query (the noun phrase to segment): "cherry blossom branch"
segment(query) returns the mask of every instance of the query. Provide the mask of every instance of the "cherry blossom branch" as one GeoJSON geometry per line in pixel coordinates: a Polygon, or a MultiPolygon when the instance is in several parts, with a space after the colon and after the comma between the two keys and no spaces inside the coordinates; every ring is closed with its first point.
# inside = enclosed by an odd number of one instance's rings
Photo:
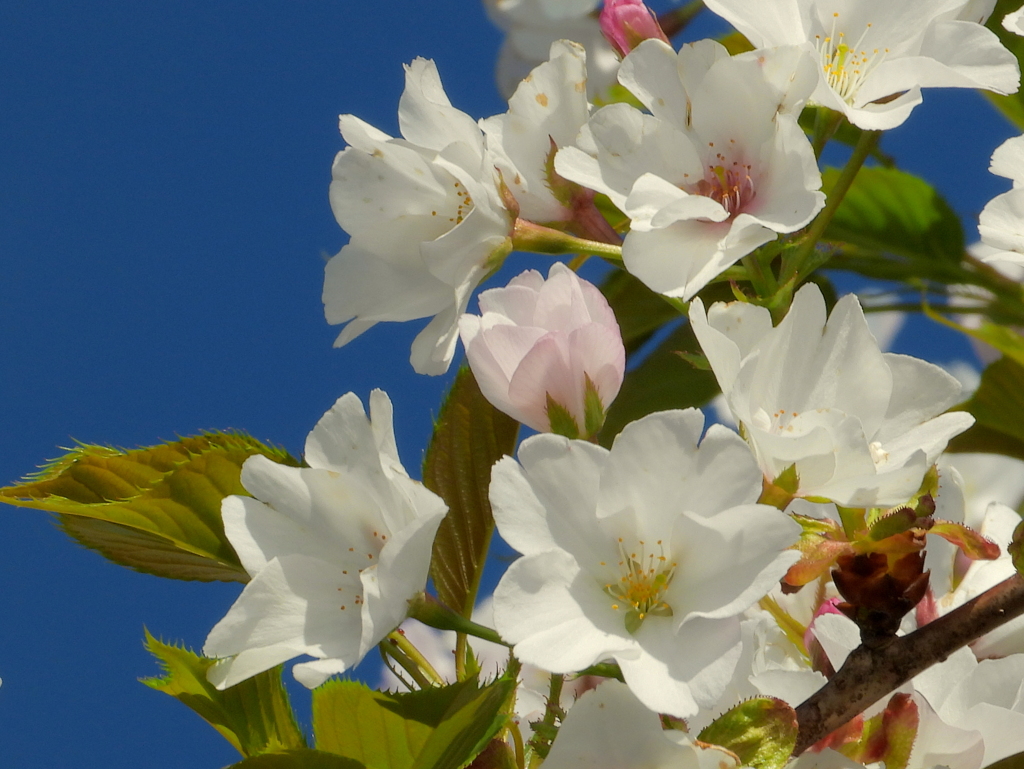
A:
{"type": "Polygon", "coordinates": [[[963,605],[906,636],[892,638],[874,649],[861,645],[851,653],[844,664],[825,686],[796,709],[799,726],[799,737],[793,754],[798,755],[867,708],[932,665],[945,659],[956,650],[1014,618],[1024,613],[1024,579],[1019,575],[1014,575],[963,605]]]}

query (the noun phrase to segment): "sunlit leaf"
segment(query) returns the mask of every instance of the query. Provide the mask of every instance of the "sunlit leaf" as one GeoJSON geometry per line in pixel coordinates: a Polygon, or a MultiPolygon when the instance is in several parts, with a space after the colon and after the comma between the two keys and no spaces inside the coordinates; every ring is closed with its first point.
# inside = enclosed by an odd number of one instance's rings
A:
{"type": "Polygon", "coordinates": [[[249,579],[224,533],[219,507],[224,496],[246,493],[240,482],[240,467],[249,456],[260,453],[279,463],[298,465],[287,453],[239,433],[211,433],[146,448],[126,450],[82,444],[21,483],[0,489],[0,502],[58,514],[66,533],[118,564],[158,576],[188,580],[245,582],[249,579]]]}
{"type": "Polygon", "coordinates": [[[317,748],[350,758],[372,769],[458,769],[473,759],[487,745],[504,723],[503,712],[514,689],[515,681],[504,677],[482,688],[472,679],[444,687],[399,694],[375,691],[358,682],[333,680],[313,691],[313,726],[317,748]]]}
{"type": "MultiPolygon", "coordinates": [[[[859,248],[891,254],[925,262],[930,260],[961,261],[965,246],[963,230],[958,216],[937,191],[924,180],[900,170],[876,166],[861,169],[825,232],[825,239],[839,244],[848,243],[859,248]]],[[[834,184],[839,175],[838,169],[829,168],[823,175],[823,187],[827,192],[834,184]]]]}
{"type": "Polygon", "coordinates": [[[265,671],[223,691],[218,691],[207,679],[206,675],[214,660],[203,657],[179,646],[165,644],[146,632],[146,647],[159,661],[164,670],[163,676],[142,679],[143,684],[174,697],[201,716],[245,756],[306,747],[305,739],[297,724],[287,693],[281,681],[281,666],[265,671]]]}
{"type": "Polygon", "coordinates": [[[787,762],[796,744],[798,732],[798,725],[795,710],[781,699],[760,697],[745,701],[723,714],[700,732],[698,740],[723,747],[738,755],[742,766],[757,769],[781,769],[787,762]]]}

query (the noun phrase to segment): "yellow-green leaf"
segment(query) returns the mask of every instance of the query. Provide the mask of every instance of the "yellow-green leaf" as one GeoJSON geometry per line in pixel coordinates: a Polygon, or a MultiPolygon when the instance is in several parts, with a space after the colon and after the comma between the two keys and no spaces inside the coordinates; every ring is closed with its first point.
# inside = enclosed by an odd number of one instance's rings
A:
{"type": "Polygon", "coordinates": [[[248,577],[224,533],[219,507],[224,496],[246,493],[240,482],[240,468],[249,455],[262,454],[279,463],[298,465],[286,452],[268,446],[242,433],[210,433],[146,448],[126,450],[83,444],[20,483],[0,489],[0,502],[57,514],[65,531],[82,544],[103,554],[111,561],[136,570],[168,578],[208,581],[248,581],[248,577]]]}
{"type": "Polygon", "coordinates": [[[306,747],[305,739],[296,722],[287,693],[282,683],[280,666],[257,675],[223,691],[218,691],[207,679],[206,675],[214,660],[203,657],[179,646],[163,644],[146,631],[146,647],[160,662],[164,670],[164,676],[142,679],[145,685],[174,697],[189,707],[210,724],[245,757],[306,747]]]}
{"type": "Polygon", "coordinates": [[[798,725],[794,709],[780,699],[763,697],[746,700],[725,713],[700,732],[698,740],[723,747],[738,755],[742,766],[758,769],[781,769],[787,762],[796,744],[798,732],[798,725]]]}
{"type": "Polygon", "coordinates": [[[485,748],[505,722],[503,713],[514,690],[515,680],[506,676],[481,688],[473,679],[448,686],[401,694],[375,691],[356,681],[332,680],[313,691],[313,726],[317,749],[345,756],[371,769],[458,769],[468,763],[485,748]]]}

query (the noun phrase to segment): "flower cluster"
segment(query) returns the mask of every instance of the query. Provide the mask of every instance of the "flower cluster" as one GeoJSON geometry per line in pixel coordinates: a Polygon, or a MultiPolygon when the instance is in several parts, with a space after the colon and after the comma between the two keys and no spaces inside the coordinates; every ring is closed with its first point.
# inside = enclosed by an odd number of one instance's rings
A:
{"type": "MultiPolygon", "coordinates": [[[[1024,750],[1024,621],[1010,622],[885,693],[879,702],[799,745],[793,709],[828,690],[849,663],[953,615],[957,607],[1017,572],[1010,552],[1021,488],[973,499],[972,480],[1001,460],[943,454],[974,422],[957,379],[935,364],[880,349],[856,295],[835,297],[807,278],[843,245],[817,245],[880,132],[906,122],[926,86],[981,88],[1005,95],[1019,86],[1018,61],[985,24],[994,3],[923,0],[705,0],[748,39],[750,51],[705,39],[674,49],[658,17],[640,2],[593,1],[492,0],[486,8],[508,34],[498,67],[509,110],[478,121],[449,104],[432,61],[410,64],[398,113],[402,138],[391,138],[349,114],[340,119],[346,147],[335,159],[330,204],[350,240],[327,265],[323,299],[328,322],[345,324],[338,346],[381,322],[432,318],[413,344],[411,365],[421,374],[447,371],[460,337],[479,392],[498,410],[537,432],[475,479],[503,540],[520,554],[500,578],[482,624],[422,597],[446,502],[407,475],[397,456],[387,395],[373,393],[368,421],[356,396],[346,394],[320,421],[307,440],[304,468],[282,467],[261,456],[247,460],[241,478],[251,497],[229,496],[222,505],[225,531],[252,580],[206,641],[211,681],[223,689],[300,654],[316,658],[294,666],[295,677],[311,688],[352,667],[385,638],[408,645],[413,637],[390,635],[408,616],[508,645],[514,662],[553,682],[546,702],[522,682],[521,718],[541,711],[528,752],[552,766],[742,766],[751,758],[730,735],[745,707],[792,730],[782,758],[797,766],[981,767],[1024,750]],[[696,344],[676,365],[704,367],[704,400],[665,410],[658,387],[685,401],[682,371],[644,389],[642,347],[654,331],[678,318],[696,344]],[[480,316],[465,313],[472,293],[516,251],[574,256],[542,273],[531,269],[479,295],[480,316]],[[860,140],[845,171],[825,189],[817,159],[839,130],[860,140]],[[600,290],[576,272],[587,256],[603,256],[617,270],[600,290]],[[716,385],[737,428],[711,424],[698,409],[716,385]],[[578,676],[578,703],[561,695],[564,676],[578,676]],[[605,421],[621,401],[624,419],[605,421]]],[[[1024,206],[1017,188],[993,200],[981,215],[981,237],[1000,259],[1024,262],[1024,206]]],[[[457,661],[391,653],[417,683],[469,677],[480,661],[466,650],[464,634],[455,640],[457,661]]],[[[993,156],[992,171],[1024,184],[1023,137],[1009,140],[993,156]]],[[[527,760],[518,722],[506,726],[520,766],[527,760]]],[[[463,487],[447,501],[454,527],[468,493],[463,487]]]]}

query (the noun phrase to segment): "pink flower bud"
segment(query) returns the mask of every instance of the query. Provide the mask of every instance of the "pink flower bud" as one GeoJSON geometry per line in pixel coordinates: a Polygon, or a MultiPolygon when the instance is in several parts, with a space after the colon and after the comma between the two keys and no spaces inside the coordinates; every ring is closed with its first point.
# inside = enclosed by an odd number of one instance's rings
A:
{"type": "Polygon", "coordinates": [[[478,299],[483,317],[467,314],[460,319],[460,331],[469,363],[485,397],[497,408],[537,431],[550,431],[573,437],[591,438],[603,423],[605,411],[618,392],[624,376],[625,353],[618,325],[608,303],[596,287],[577,276],[561,262],[552,265],[547,281],[533,269],[515,277],[507,287],[483,291],[478,299]]]}
{"type": "Polygon", "coordinates": [[[653,38],[669,42],[654,13],[640,0],[606,0],[599,19],[602,32],[605,37],[621,56],[625,56],[645,40],[653,38]]]}

